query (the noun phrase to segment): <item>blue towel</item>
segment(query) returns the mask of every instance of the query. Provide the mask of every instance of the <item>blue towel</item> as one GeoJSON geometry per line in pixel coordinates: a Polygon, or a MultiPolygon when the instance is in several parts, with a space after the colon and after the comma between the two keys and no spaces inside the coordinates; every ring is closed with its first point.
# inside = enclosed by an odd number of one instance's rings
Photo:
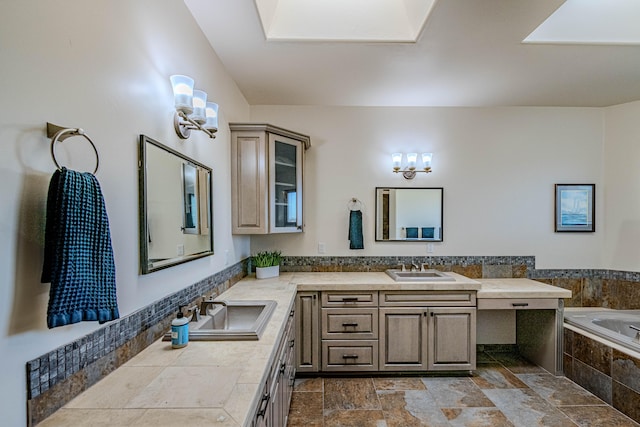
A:
{"type": "Polygon", "coordinates": [[[47,319],[48,328],[85,321],[97,321],[102,323],[119,318],[116,296],[115,267],[107,214],[99,184],[94,174],[77,172],[62,168],[53,174],[48,191],[43,269],[41,279],[42,283],[51,282],[47,319]]]}
{"type": "Polygon", "coordinates": [[[350,249],[364,249],[363,241],[362,220],[362,212],[359,210],[350,210],[349,227],[349,231],[348,238],[350,241],[350,249]]]}

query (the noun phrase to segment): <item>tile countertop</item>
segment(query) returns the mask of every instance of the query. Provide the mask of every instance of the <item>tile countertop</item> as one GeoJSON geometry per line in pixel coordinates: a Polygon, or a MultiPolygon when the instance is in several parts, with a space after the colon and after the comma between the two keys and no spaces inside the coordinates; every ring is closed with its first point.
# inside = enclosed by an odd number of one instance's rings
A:
{"type": "Polygon", "coordinates": [[[563,298],[571,295],[570,291],[526,279],[482,279],[478,281],[453,273],[454,281],[431,283],[395,282],[384,273],[284,273],[277,278],[260,280],[248,276],[223,293],[218,299],[237,300],[269,299],[277,301],[278,305],[259,341],[227,341],[191,342],[184,348],[172,349],[169,342],[158,340],[133,358],[43,421],[39,426],[134,425],[138,427],[168,425],[248,426],[258,402],[260,386],[268,374],[267,370],[275,356],[276,344],[281,338],[297,290],[436,290],[453,285],[459,290],[478,290],[478,298],[563,298]]]}

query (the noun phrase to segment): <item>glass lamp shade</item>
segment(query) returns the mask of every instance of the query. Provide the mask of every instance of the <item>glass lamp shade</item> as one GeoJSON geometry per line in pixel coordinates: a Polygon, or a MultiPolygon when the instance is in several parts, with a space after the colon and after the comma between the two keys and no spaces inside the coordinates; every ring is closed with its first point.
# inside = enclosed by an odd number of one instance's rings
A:
{"type": "Polygon", "coordinates": [[[400,170],[401,166],[402,157],[402,153],[394,153],[390,156],[392,156],[392,162],[393,170],[400,170]]]}
{"type": "Polygon", "coordinates": [[[417,153],[407,153],[407,157],[408,169],[411,170],[415,170],[417,162],[417,153]]]}
{"type": "Polygon", "coordinates": [[[422,153],[422,157],[423,165],[425,170],[431,168],[432,154],[433,153],[422,153]]]}
{"type": "Polygon", "coordinates": [[[206,102],[206,120],[203,126],[206,129],[215,133],[218,129],[218,104],[211,102],[206,102]]]}
{"type": "Polygon", "coordinates": [[[207,96],[206,92],[199,90],[193,90],[193,111],[189,117],[196,122],[200,124],[205,123],[206,119],[206,104],[207,96]]]}
{"type": "Polygon", "coordinates": [[[173,91],[175,108],[177,111],[181,111],[187,114],[191,114],[193,110],[193,92],[194,80],[188,76],[180,75],[171,75],[170,79],[173,91]]]}

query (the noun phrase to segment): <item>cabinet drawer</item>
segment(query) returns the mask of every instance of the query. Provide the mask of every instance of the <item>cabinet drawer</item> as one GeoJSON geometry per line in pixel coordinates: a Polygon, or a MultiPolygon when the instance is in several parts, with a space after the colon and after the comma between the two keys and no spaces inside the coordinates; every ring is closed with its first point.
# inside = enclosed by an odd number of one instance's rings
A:
{"type": "Polygon", "coordinates": [[[362,340],[358,341],[340,340],[326,340],[322,342],[322,367],[323,371],[378,371],[378,340],[362,340]]]}
{"type": "Polygon", "coordinates": [[[355,292],[333,291],[329,291],[327,292],[322,292],[321,298],[322,300],[322,307],[342,307],[365,306],[378,306],[378,295],[377,291],[359,291],[355,292]]]}
{"type": "Polygon", "coordinates": [[[554,298],[533,298],[511,299],[507,298],[503,299],[495,298],[489,299],[478,299],[478,309],[510,310],[553,309],[557,309],[559,305],[558,299],[554,298]]]}
{"type": "Polygon", "coordinates": [[[378,339],[378,312],[377,308],[322,308],[322,339],[378,339]]]}
{"type": "Polygon", "coordinates": [[[430,307],[445,306],[453,306],[460,307],[476,305],[476,295],[475,291],[432,291],[416,292],[394,291],[382,291],[380,294],[380,306],[426,306],[430,307]]]}

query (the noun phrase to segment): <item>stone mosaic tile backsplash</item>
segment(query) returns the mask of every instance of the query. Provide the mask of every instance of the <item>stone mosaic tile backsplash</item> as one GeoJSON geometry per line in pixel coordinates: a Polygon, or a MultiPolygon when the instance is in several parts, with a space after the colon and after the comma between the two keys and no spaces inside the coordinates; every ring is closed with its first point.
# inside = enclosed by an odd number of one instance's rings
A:
{"type": "MultiPolygon", "coordinates": [[[[178,305],[195,303],[201,295],[218,294],[223,292],[246,275],[247,264],[246,259],[230,267],[129,315],[110,323],[88,335],[28,362],[26,366],[29,420],[34,424],[45,418],[74,397],[127,361],[160,337],[168,328],[178,305]]],[[[349,257],[285,256],[281,265],[282,272],[380,272],[400,265],[425,264],[430,268],[458,273],[471,278],[530,278],[574,291],[573,297],[565,301],[565,306],[600,306],[621,309],[640,308],[640,273],[603,270],[536,270],[534,256],[419,256],[349,257]]]]}

